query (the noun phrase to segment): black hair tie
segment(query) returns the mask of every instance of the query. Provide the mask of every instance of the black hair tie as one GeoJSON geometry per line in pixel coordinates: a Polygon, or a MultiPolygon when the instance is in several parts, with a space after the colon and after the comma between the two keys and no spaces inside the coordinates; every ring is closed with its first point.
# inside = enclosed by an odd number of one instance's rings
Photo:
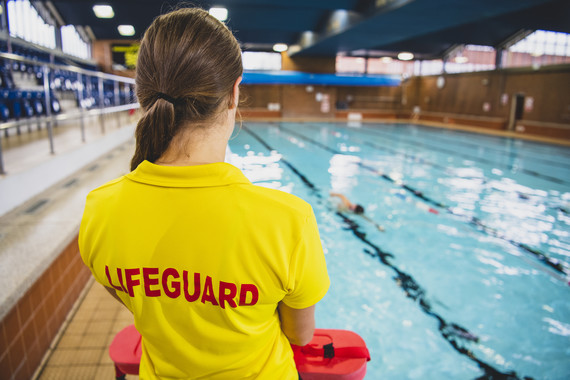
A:
{"type": "Polygon", "coordinates": [[[157,96],[157,99],[163,99],[172,104],[172,105],[176,105],[178,101],[177,99],[170,96],[166,94],[159,92],[157,96]]]}

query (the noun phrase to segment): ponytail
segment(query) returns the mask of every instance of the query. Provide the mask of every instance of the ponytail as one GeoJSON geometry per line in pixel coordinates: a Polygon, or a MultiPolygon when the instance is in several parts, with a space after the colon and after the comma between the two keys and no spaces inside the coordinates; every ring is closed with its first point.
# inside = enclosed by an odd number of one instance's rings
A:
{"type": "Polygon", "coordinates": [[[151,162],[155,161],[165,152],[176,132],[174,104],[162,98],[158,98],[154,103],[144,114],[138,122],[135,133],[136,145],[135,152],[131,162],[131,170],[134,170],[142,161],[147,160],[151,162]]]}

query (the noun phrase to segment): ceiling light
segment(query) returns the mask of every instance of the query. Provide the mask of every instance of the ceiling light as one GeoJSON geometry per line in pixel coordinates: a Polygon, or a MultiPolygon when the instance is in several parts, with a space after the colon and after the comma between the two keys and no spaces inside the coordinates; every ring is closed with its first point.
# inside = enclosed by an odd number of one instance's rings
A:
{"type": "Polygon", "coordinates": [[[410,52],[403,52],[399,53],[398,56],[397,56],[399,60],[408,61],[413,59],[414,57],[414,55],[410,52]]]}
{"type": "Polygon", "coordinates": [[[392,57],[385,56],[387,57],[382,57],[381,60],[381,62],[385,63],[389,63],[392,62],[393,58],[392,60],[392,57]]]}
{"type": "Polygon", "coordinates": [[[119,25],[117,29],[118,29],[120,35],[125,36],[132,36],[135,34],[135,30],[134,26],[130,25],[119,25]]]}
{"type": "Polygon", "coordinates": [[[92,8],[97,18],[105,18],[109,19],[114,17],[114,12],[113,8],[109,5],[94,5],[92,8]]]}
{"type": "Polygon", "coordinates": [[[224,21],[227,19],[228,15],[228,11],[226,8],[220,7],[213,7],[209,9],[209,14],[211,15],[220,21],[224,21]]]}
{"type": "Polygon", "coordinates": [[[283,43],[275,43],[277,44],[273,45],[273,50],[276,52],[283,52],[288,50],[288,45],[283,43]]]}
{"type": "Polygon", "coordinates": [[[455,62],[460,64],[468,62],[468,58],[464,56],[458,56],[454,58],[454,60],[455,62]]]}

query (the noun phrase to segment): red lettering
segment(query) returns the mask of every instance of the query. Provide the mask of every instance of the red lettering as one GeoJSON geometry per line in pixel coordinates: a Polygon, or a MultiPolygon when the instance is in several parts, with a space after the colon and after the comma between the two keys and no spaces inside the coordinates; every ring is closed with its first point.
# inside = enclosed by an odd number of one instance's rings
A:
{"type": "Polygon", "coordinates": [[[140,269],[138,268],[133,268],[131,269],[125,269],[125,278],[127,290],[130,297],[134,297],[134,294],[133,287],[136,286],[140,285],[140,280],[137,279],[133,280],[132,276],[135,275],[139,275],[140,273],[140,269]]]}
{"type": "Polygon", "coordinates": [[[237,305],[233,298],[237,295],[237,288],[236,284],[220,281],[219,290],[219,299],[220,307],[224,309],[225,307],[224,302],[228,302],[229,305],[233,308],[237,307],[237,305]],[[227,290],[230,292],[226,293],[226,291],[227,290]]]}
{"type": "Polygon", "coordinates": [[[197,301],[200,295],[200,273],[194,273],[194,292],[191,294],[189,294],[189,272],[187,271],[183,271],[183,283],[184,293],[185,297],[188,302],[192,302],[197,301]]]}
{"type": "Polygon", "coordinates": [[[150,276],[159,275],[159,268],[143,268],[143,279],[145,291],[145,295],[148,297],[157,297],[161,295],[160,289],[152,289],[149,287],[160,284],[158,278],[151,278],[150,276]]]}
{"type": "Polygon", "coordinates": [[[176,269],[172,268],[168,268],[164,270],[162,277],[162,283],[164,291],[167,296],[171,298],[176,298],[180,296],[181,292],[181,287],[179,281],[172,281],[171,284],[172,290],[168,286],[168,277],[170,276],[176,279],[180,277],[176,269]]]}
{"type": "Polygon", "coordinates": [[[256,286],[252,284],[242,284],[240,289],[239,306],[248,306],[255,305],[258,301],[258,290],[256,286]],[[251,300],[248,304],[247,299],[247,293],[251,293],[251,300]]]}
{"type": "Polygon", "coordinates": [[[201,302],[204,303],[207,301],[212,303],[212,304],[217,306],[218,302],[216,301],[213,289],[212,280],[211,276],[207,276],[205,280],[204,289],[204,293],[203,291],[201,302]]]}
{"type": "Polygon", "coordinates": [[[124,291],[120,286],[116,285],[113,284],[112,280],[110,275],[109,268],[108,266],[105,266],[105,272],[110,285],[112,287],[115,289],[120,291],[124,291]]]}
{"type": "Polygon", "coordinates": [[[117,273],[119,282],[122,289],[125,293],[128,293],[123,282],[123,278],[121,268],[117,268],[117,273]]]}

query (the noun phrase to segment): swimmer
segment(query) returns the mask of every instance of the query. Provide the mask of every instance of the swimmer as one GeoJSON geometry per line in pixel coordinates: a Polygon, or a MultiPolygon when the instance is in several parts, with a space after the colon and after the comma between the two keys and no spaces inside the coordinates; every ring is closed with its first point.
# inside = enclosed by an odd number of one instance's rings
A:
{"type": "Polygon", "coordinates": [[[338,211],[348,212],[355,213],[353,214],[358,215],[367,221],[371,223],[379,230],[383,232],[386,230],[363,213],[366,211],[363,206],[359,204],[353,203],[345,196],[340,193],[331,192],[329,196],[339,198],[342,203],[337,206],[338,211]]]}

